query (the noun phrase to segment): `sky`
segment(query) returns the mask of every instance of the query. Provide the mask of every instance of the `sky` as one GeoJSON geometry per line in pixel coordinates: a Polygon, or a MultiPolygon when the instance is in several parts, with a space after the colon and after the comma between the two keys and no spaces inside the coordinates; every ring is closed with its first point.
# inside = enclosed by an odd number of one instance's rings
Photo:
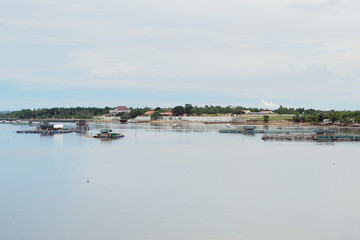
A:
{"type": "Polygon", "coordinates": [[[0,110],[15,110],[27,108],[89,106],[101,107],[123,105],[135,107],[165,107],[185,104],[262,107],[273,109],[279,106],[300,107],[323,109],[352,110],[359,109],[360,95],[360,1],[354,0],[176,0],[169,1],[161,0],[73,0],[69,1],[33,0],[13,0],[3,2],[0,12],[0,110]]]}

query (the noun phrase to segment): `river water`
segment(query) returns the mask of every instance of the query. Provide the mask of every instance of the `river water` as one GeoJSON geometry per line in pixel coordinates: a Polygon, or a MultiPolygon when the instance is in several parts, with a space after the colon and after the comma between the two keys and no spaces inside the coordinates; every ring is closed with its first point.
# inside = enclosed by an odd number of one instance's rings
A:
{"type": "Polygon", "coordinates": [[[75,133],[55,136],[43,136],[36,134],[16,134],[16,130],[29,129],[29,126],[2,125],[0,131],[0,240],[39,240],[43,239],[60,240],[74,239],[79,240],[123,240],[233,240],[237,239],[256,240],[337,240],[360,239],[360,143],[271,142],[261,140],[261,135],[251,136],[239,134],[219,134],[217,130],[226,126],[193,124],[173,129],[171,125],[129,124],[91,124],[93,133],[102,128],[110,128],[124,133],[126,138],[110,141],[88,138],[75,133]]]}

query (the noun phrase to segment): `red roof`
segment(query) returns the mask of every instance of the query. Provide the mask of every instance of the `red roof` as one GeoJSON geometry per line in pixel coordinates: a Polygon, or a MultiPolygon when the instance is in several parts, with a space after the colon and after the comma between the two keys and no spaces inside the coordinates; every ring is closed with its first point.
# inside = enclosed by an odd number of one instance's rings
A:
{"type": "Polygon", "coordinates": [[[129,109],[125,106],[119,106],[115,109],[120,110],[122,110],[125,111],[129,109]]]}
{"type": "Polygon", "coordinates": [[[162,114],[160,115],[167,116],[173,116],[172,112],[164,112],[159,114],[162,114]]]}
{"type": "Polygon", "coordinates": [[[155,112],[153,111],[148,111],[143,114],[145,115],[150,115],[155,112]]]}

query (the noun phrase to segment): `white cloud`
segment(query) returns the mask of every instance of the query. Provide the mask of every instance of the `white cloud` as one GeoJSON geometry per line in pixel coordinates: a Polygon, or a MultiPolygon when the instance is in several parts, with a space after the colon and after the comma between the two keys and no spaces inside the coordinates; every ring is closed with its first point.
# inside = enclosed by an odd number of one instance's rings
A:
{"type": "MultiPolygon", "coordinates": [[[[0,9],[0,42],[3,47],[0,62],[0,82],[12,82],[13,87],[53,88],[85,86],[85,88],[140,89],[152,90],[165,89],[168,93],[181,91],[206,93],[233,100],[248,98],[258,103],[263,99],[270,99],[284,105],[301,105],[304,101],[319,102],[337,93],[341,96],[338,100],[345,104],[350,101],[360,100],[356,90],[359,86],[360,42],[360,30],[356,24],[360,21],[359,6],[355,1],[313,0],[296,1],[292,0],[279,0],[273,1],[257,0],[247,1],[225,0],[168,1],[160,0],[109,0],[101,1],[89,0],[59,1],[55,3],[43,0],[27,1],[15,0],[8,3],[0,9]],[[320,14],[307,14],[315,12],[320,14]]],[[[263,101],[268,104],[270,109],[272,102],[263,101]]]]}
{"type": "Polygon", "coordinates": [[[263,100],[261,102],[263,107],[265,107],[265,108],[273,110],[279,108],[279,105],[278,104],[274,104],[274,103],[263,100]]]}

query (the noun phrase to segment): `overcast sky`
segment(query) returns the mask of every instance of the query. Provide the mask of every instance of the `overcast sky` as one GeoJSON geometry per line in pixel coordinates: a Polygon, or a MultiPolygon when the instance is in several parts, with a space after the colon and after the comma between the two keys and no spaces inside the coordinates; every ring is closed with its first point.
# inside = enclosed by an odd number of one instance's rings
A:
{"type": "Polygon", "coordinates": [[[200,105],[211,104],[276,108],[278,105],[324,109],[359,109],[360,95],[360,1],[356,0],[173,0],[73,0],[69,1],[29,0],[11,0],[3,3],[0,9],[0,110],[61,106],[114,106],[118,105],[139,106],[170,106],[189,103],[200,105]]]}

